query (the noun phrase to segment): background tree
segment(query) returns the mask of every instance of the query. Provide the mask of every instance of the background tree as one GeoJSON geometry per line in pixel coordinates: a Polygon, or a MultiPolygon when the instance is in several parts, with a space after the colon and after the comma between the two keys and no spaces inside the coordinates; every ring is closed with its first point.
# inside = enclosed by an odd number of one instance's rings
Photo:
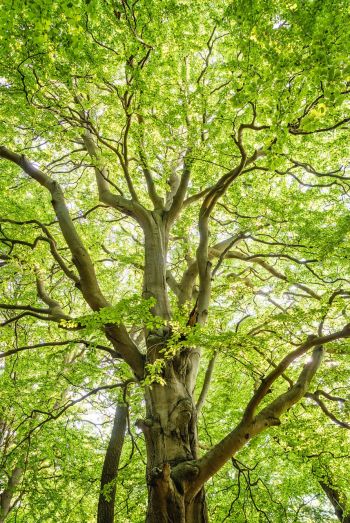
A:
{"type": "Polygon", "coordinates": [[[347,517],[345,470],[348,454],[346,401],[349,324],[348,317],[349,184],[348,167],[348,6],[344,1],[276,2],[231,2],[141,1],[15,2],[5,0],[2,19],[1,102],[2,211],[1,216],[2,327],[4,400],[1,415],[3,434],[2,516],[36,522],[38,506],[34,479],[52,495],[46,520],[93,521],[98,498],[113,506],[119,453],[113,457],[113,480],[99,488],[102,448],[107,448],[108,432],[99,433],[97,419],[84,421],[90,400],[107,417],[113,417],[116,405],[128,405],[126,467],[118,474],[117,505],[124,520],[141,521],[148,491],[147,522],[178,521],[194,522],[217,521],[299,521],[332,519],[332,504],[339,519],[347,517]],[[139,484],[142,460],[146,461],[146,485],[139,484]],[[135,483],[141,486],[135,502],[128,490],[135,483]],[[55,481],[35,472],[47,466],[55,481]],[[288,479],[296,473],[302,479],[298,487],[288,479]],[[56,490],[57,469],[62,478],[56,490]],[[208,484],[208,504],[203,489],[208,484]]]}

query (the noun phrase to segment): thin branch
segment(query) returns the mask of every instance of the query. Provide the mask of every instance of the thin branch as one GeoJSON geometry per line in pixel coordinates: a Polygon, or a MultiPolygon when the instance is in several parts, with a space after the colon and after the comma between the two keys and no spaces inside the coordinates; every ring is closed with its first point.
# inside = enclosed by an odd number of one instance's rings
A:
{"type": "MultiPolygon", "coordinates": [[[[309,392],[305,394],[305,397],[307,397],[311,399],[316,403],[317,403],[325,415],[329,418],[336,424],[343,428],[349,429],[350,431],[350,423],[345,422],[340,420],[331,412],[329,410],[326,406],[322,400],[320,400],[318,392],[312,393],[309,392]]],[[[344,400],[342,399],[342,401],[346,401],[344,400]]]]}
{"type": "Polygon", "coordinates": [[[8,455],[9,456],[20,446],[31,437],[34,432],[35,432],[48,422],[52,420],[56,420],[61,416],[69,409],[74,406],[91,396],[94,395],[103,390],[112,390],[116,388],[122,388],[126,387],[129,383],[133,383],[136,381],[132,378],[125,381],[125,382],[108,385],[105,385],[94,388],[82,396],[74,400],[69,400],[63,407],[59,407],[57,412],[54,410],[50,412],[42,411],[38,409],[34,409],[29,417],[33,417],[34,414],[43,414],[47,416],[45,419],[29,430],[26,436],[12,449],[8,455]]]}
{"type": "Polygon", "coordinates": [[[349,122],[350,122],[350,118],[346,118],[332,125],[327,127],[321,128],[311,131],[306,131],[293,126],[294,125],[290,125],[288,129],[290,134],[295,135],[307,135],[325,132],[333,130],[349,122]]]}
{"type": "Polygon", "coordinates": [[[209,361],[206,371],[202,388],[196,404],[196,406],[197,416],[198,416],[205,402],[210,386],[216,359],[218,354],[217,351],[215,351],[209,361]]]}
{"type": "Polygon", "coordinates": [[[16,349],[11,349],[7,351],[0,353],[0,358],[4,358],[20,352],[33,350],[34,349],[55,346],[63,346],[73,344],[82,344],[88,347],[92,347],[109,353],[113,357],[115,358],[119,356],[112,348],[102,345],[93,343],[86,340],[80,339],[74,339],[72,340],[61,341],[55,342],[46,342],[32,345],[28,346],[17,347],[16,349]]]}

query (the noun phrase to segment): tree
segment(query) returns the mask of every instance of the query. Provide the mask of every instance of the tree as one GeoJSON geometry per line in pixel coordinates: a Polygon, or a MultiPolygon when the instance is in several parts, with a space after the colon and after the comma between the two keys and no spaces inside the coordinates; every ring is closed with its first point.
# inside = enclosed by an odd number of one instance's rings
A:
{"type": "MultiPolygon", "coordinates": [[[[238,504],[242,476],[251,490],[252,465],[242,464],[235,456],[243,449],[253,450],[268,466],[274,444],[288,446],[296,428],[312,448],[314,433],[331,419],[333,436],[324,443],[324,448],[341,440],[349,425],[344,415],[348,339],[349,335],[347,273],[349,221],[348,130],[349,69],[347,63],[349,15],[346,1],[288,1],[216,2],[97,0],[23,3],[5,0],[2,21],[1,124],[2,206],[1,217],[2,321],[5,398],[1,421],[11,435],[4,451],[8,477],[2,488],[2,519],[27,496],[23,488],[15,504],[13,496],[31,457],[32,437],[45,441],[45,431],[71,414],[78,424],[72,430],[72,448],[79,448],[79,407],[94,397],[102,405],[127,405],[145,442],[148,501],[147,522],[208,522],[204,486],[231,463],[238,478],[238,504]],[[55,394],[46,386],[35,392],[35,370],[24,380],[24,372],[33,364],[52,387],[56,376],[55,394]],[[11,398],[17,393],[27,409],[12,411],[11,398]],[[64,347],[47,360],[47,347],[64,347]],[[216,426],[209,432],[205,425],[208,416],[216,426]],[[85,390],[78,397],[73,394],[77,386],[85,390]],[[293,425],[295,411],[302,420],[293,425]]],[[[113,430],[101,484],[99,511],[112,509],[100,521],[112,521],[117,472],[125,424],[121,419],[117,450],[112,444],[117,435],[113,430]],[[117,451],[109,463],[111,447],[117,451]]],[[[345,496],[327,475],[315,472],[313,476],[333,504],[341,497],[341,519],[346,515],[345,496]]],[[[252,494],[254,517],[268,517],[268,511],[258,508],[252,494]]],[[[296,456],[304,456],[305,450],[298,442],[296,456]]],[[[100,444],[95,433],[89,449],[100,444]]],[[[62,490],[69,489],[69,479],[63,479],[62,490]]],[[[54,465],[37,456],[37,463],[54,465]]],[[[132,520],[140,520],[136,507],[132,520]]]]}

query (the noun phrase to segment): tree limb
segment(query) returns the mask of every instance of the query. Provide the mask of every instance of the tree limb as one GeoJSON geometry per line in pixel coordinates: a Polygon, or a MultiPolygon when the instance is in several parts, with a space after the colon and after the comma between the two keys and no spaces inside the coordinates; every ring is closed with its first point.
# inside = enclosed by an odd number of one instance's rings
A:
{"type": "Polygon", "coordinates": [[[189,486],[186,494],[190,500],[195,496],[205,482],[212,476],[253,437],[262,432],[271,426],[280,424],[280,416],[302,398],[307,390],[313,377],[317,371],[321,362],[323,353],[322,347],[317,346],[310,361],[306,363],[295,385],[285,393],[279,396],[263,409],[259,413],[256,417],[248,420],[243,418],[236,428],[218,443],[196,462],[197,470],[197,477],[189,486]]]}
{"type": "MultiPolygon", "coordinates": [[[[110,305],[103,295],[98,283],[93,263],[88,252],[82,242],[76,230],[70,215],[65,201],[63,192],[59,184],[27,160],[24,156],[13,152],[3,146],[0,146],[0,157],[10,161],[16,164],[24,170],[27,174],[50,192],[52,199],[52,204],[60,227],[64,238],[72,254],[72,259],[78,271],[80,278],[79,287],[86,301],[92,310],[96,311],[110,305]]],[[[143,376],[144,362],[141,354],[129,336],[124,325],[118,326],[112,325],[105,328],[107,336],[117,348],[122,357],[131,367],[138,377],[143,376]]],[[[102,185],[107,182],[101,181],[102,185]]]]}
{"type": "Polygon", "coordinates": [[[218,354],[217,351],[215,351],[209,361],[206,371],[202,388],[196,404],[196,406],[197,416],[198,416],[204,404],[209,390],[213,372],[216,359],[218,354]]]}

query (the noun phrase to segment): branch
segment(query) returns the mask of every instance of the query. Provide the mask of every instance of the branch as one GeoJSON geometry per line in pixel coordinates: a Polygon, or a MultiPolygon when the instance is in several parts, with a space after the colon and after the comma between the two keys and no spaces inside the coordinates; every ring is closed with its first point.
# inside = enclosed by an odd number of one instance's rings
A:
{"type": "Polygon", "coordinates": [[[293,126],[294,125],[289,125],[288,129],[290,134],[295,135],[306,135],[318,133],[325,132],[336,129],[337,128],[346,123],[350,122],[350,118],[346,118],[330,126],[318,129],[311,131],[306,131],[293,126]]]}
{"type": "Polygon", "coordinates": [[[209,239],[209,219],[214,208],[217,202],[236,178],[242,173],[245,167],[256,161],[256,159],[267,154],[260,150],[255,150],[252,156],[248,158],[244,149],[242,141],[243,131],[248,126],[240,125],[238,132],[238,138],[232,136],[241,154],[240,162],[235,168],[224,174],[212,188],[205,197],[200,210],[198,227],[199,229],[200,239],[196,254],[198,266],[199,280],[199,285],[198,304],[196,314],[196,322],[203,324],[207,321],[208,310],[211,292],[211,281],[212,277],[211,270],[211,266],[208,255],[209,239]]]}
{"type": "Polygon", "coordinates": [[[213,372],[216,358],[218,354],[216,350],[213,354],[213,355],[209,361],[208,367],[207,367],[202,388],[198,399],[196,405],[197,416],[198,416],[204,404],[209,390],[213,372]]]}
{"type": "MultiPolygon", "coordinates": [[[[192,260],[183,275],[179,287],[180,290],[179,295],[179,304],[183,306],[186,302],[191,300],[193,287],[194,284],[199,271],[197,258],[196,260],[192,260]]],[[[234,236],[232,236],[220,242],[209,248],[208,253],[208,259],[209,261],[216,257],[220,257],[224,252],[226,256],[228,251],[236,242],[237,242],[244,237],[242,232],[234,236]]]]}
{"type": "MultiPolygon", "coordinates": [[[[334,414],[330,412],[322,400],[320,400],[319,395],[321,393],[325,394],[327,398],[328,397],[327,393],[323,393],[322,391],[319,392],[317,391],[313,393],[307,393],[306,392],[305,397],[312,399],[315,403],[317,403],[326,416],[339,426],[350,430],[350,423],[344,422],[338,419],[334,414]]],[[[345,400],[340,398],[340,400],[344,402],[345,400]]]]}
{"type": "Polygon", "coordinates": [[[37,313],[26,311],[13,317],[1,323],[0,322],[0,327],[3,327],[20,319],[27,316],[33,317],[39,319],[46,321],[49,321],[60,322],[62,318],[58,318],[53,316],[44,316],[37,313]]]}
{"type": "Polygon", "coordinates": [[[0,309],[11,310],[18,310],[34,312],[40,313],[47,314],[50,312],[48,308],[44,309],[43,308],[33,307],[29,305],[19,305],[3,303],[0,303],[0,309]]]}
{"type": "Polygon", "coordinates": [[[211,187],[209,187],[191,196],[184,200],[183,204],[183,208],[185,208],[193,203],[194,203],[199,200],[207,194],[211,189],[211,187]]]}
{"type": "Polygon", "coordinates": [[[196,495],[206,481],[211,477],[248,442],[248,440],[262,432],[271,426],[280,424],[279,417],[296,403],[303,397],[320,365],[322,359],[323,351],[322,347],[318,346],[314,351],[311,360],[304,367],[295,385],[285,393],[279,396],[263,409],[259,413],[254,419],[248,420],[242,419],[238,426],[196,462],[197,470],[197,476],[194,481],[190,484],[186,494],[191,500],[196,495]]]}
{"type": "MultiPolygon", "coordinates": [[[[92,133],[86,128],[83,138],[85,146],[90,156],[94,161],[94,168],[100,201],[111,207],[116,209],[123,213],[136,219],[142,227],[148,218],[148,214],[145,208],[135,199],[129,200],[120,195],[113,194],[110,190],[109,187],[108,173],[97,147],[93,139],[92,133]]],[[[113,149],[119,156],[120,152],[117,149],[113,147],[113,149]]],[[[101,142],[104,143],[104,142],[101,138],[101,142]]]]}
{"type": "Polygon", "coordinates": [[[53,257],[66,275],[78,286],[80,281],[77,275],[72,271],[68,268],[64,260],[59,253],[57,249],[56,242],[54,238],[48,229],[48,227],[36,219],[23,221],[14,220],[10,219],[0,218],[0,222],[13,224],[16,225],[36,225],[41,228],[44,233],[45,233],[46,237],[38,237],[38,239],[46,241],[49,243],[50,251],[53,257]]]}
{"type": "Polygon", "coordinates": [[[179,298],[180,294],[180,287],[177,282],[174,276],[170,270],[167,270],[166,273],[166,281],[171,290],[173,291],[175,295],[179,298]]]}
{"type": "Polygon", "coordinates": [[[153,204],[155,209],[163,209],[164,205],[163,199],[157,193],[151,171],[150,171],[144,149],[144,122],[143,118],[140,114],[138,117],[138,121],[140,125],[141,132],[139,146],[139,154],[142,168],[146,182],[149,196],[153,204]]]}
{"type": "MultiPolygon", "coordinates": [[[[230,237],[209,248],[208,253],[208,261],[210,261],[214,258],[218,258],[222,261],[222,257],[237,259],[250,263],[259,265],[275,277],[283,281],[288,282],[288,278],[272,266],[260,258],[243,254],[237,250],[230,250],[234,243],[244,238],[244,233],[240,233],[235,236],[230,237]]],[[[192,299],[192,291],[198,272],[198,261],[194,259],[184,273],[180,282],[179,303],[181,305],[192,299]]],[[[294,286],[304,291],[311,297],[319,300],[320,296],[306,285],[297,283],[293,283],[294,286]]],[[[212,277],[215,272],[215,268],[212,272],[212,277]]]]}
{"type": "Polygon", "coordinates": [[[350,513],[346,514],[346,501],[344,504],[344,496],[341,496],[341,494],[325,477],[318,480],[321,487],[327,496],[334,508],[335,513],[337,517],[341,523],[350,523],[350,513]]]}
{"type": "Polygon", "coordinates": [[[123,405],[117,405],[115,412],[113,426],[105,455],[101,476],[99,501],[98,506],[97,523],[112,523],[114,520],[114,515],[116,488],[116,479],[117,479],[119,463],[124,441],[127,422],[127,406],[123,405]],[[107,488],[108,495],[103,491],[105,486],[107,488]]]}
{"type": "Polygon", "coordinates": [[[59,302],[55,300],[46,292],[45,288],[44,283],[40,276],[40,272],[37,268],[35,269],[36,277],[37,293],[39,297],[44,303],[48,305],[49,309],[49,314],[57,319],[58,321],[63,319],[68,321],[71,320],[70,316],[66,315],[63,311],[59,302]]]}
{"type": "MultiPolygon", "coordinates": [[[[88,252],[76,230],[70,215],[65,201],[63,192],[59,184],[28,161],[24,156],[13,152],[0,145],[0,157],[8,160],[16,164],[24,170],[27,174],[50,192],[52,199],[52,204],[61,230],[64,238],[72,254],[72,259],[78,271],[80,278],[79,287],[86,301],[93,311],[97,311],[110,305],[103,295],[98,283],[93,263],[88,252]]],[[[105,329],[107,336],[117,348],[122,357],[130,366],[138,377],[143,376],[144,362],[141,354],[129,336],[125,326],[107,326],[105,329]]]]}
{"type": "Polygon", "coordinates": [[[31,435],[48,422],[52,420],[56,420],[66,412],[70,408],[83,401],[89,397],[98,393],[103,390],[111,390],[117,388],[122,388],[126,387],[130,383],[136,382],[132,379],[129,379],[124,382],[108,385],[100,386],[92,389],[88,392],[82,396],[74,400],[68,400],[64,406],[49,412],[39,410],[35,409],[31,412],[30,419],[35,414],[43,414],[47,416],[45,419],[29,430],[29,431],[25,437],[9,452],[8,456],[11,454],[20,446],[31,437],[31,435]],[[59,412],[54,413],[57,409],[59,412]]]}
{"type": "Polygon", "coordinates": [[[15,466],[11,473],[7,485],[3,491],[0,495],[0,515],[1,521],[5,521],[12,508],[11,505],[12,499],[16,488],[19,484],[22,478],[24,471],[22,467],[15,466]]]}
{"type": "Polygon", "coordinates": [[[82,344],[87,347],[91,346],[95,348],[109,353],[114,358],[118,357],[118,354],[112,349],[103,345],[93,343],[86,340],[80,339],[75,339],[71,340],[62,341],[54,342],[47,342],[36,344],[30,346],[26,346],[18,347],[15,349],[11,349],[7,351],[0,353],[0,359],[10,356],[17,353],[34,349],[55,346],[62,346],[72,344],[82,344]]]}
{"type": "Polygon", "coordinates": [[[310,348],[323,345],[326,343],[340,339],[350,337],[350,326],[349,324],[344,327],[344,329],[327,335],[318,337],[313,335],[308,337],[305,343],[304,343],[296,349],[288,354],[282,360],[263,380],[261,384],[256,391],[253,397],[248,404],[243,417],[244,421],[251,421],[254,415],[256,409],[268,392],[274,382],[282,375],[292,362],[307,352],[310,348]]]}
{"type": "Polygon", "coordinates": [[[52,204],[54,209],[64,238],[73,256],[73,261],[77,268],[80,276],[80,283],[82,292],[86,300],[94,311],[106,306],[106,302],[99,287],[91,259],[80,238],[75,228],[66,205],[62,189],[59,184],[41,171],[27,160],[24,156],[13,152],[2,146],[0,148],[0,157],[11,161],[23,169],[27,174],[50,192],[52,199],[52,204]]]}
{"type": "MultiPolygon", "coordinates": [[[[229,251],[226,255],[227,258],[233,258],[252,263],[255,263],[259,265],[271,274],[277,278],[282,280],[288,283],[288,278],[283,274],[259,257],[264,255],[255,255],[251,256],[242,254],[240,251],[229,251]]],[[[294,286],[304,291],[309,295],[314,298],[319,300],[320,296],[306,285],[297,283],[293,283],[294,286]]]]}
{"type": "Polygon", "coordinates": [[[189,147],[186,152],[184,158],[184,163],[183,170],[180,182],[177,190],[175,194],[170,208],[167,212],[167,222],[168,228],[175,221],[179,214],[181,210],[186,194],[193,164],[193,159],[189,157],[193,148],[189,147]]]}

